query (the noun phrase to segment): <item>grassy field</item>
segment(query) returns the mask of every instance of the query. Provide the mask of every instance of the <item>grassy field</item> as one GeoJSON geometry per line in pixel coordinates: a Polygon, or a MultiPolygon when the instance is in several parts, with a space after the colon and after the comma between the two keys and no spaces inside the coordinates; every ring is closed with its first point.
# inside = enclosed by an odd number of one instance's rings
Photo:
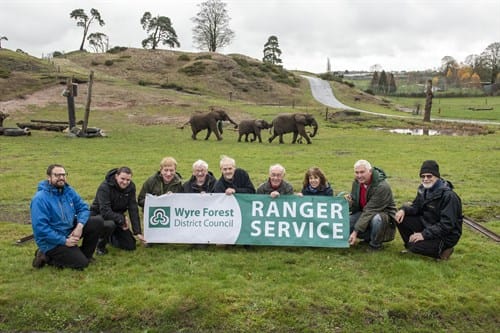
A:
{"type": "MultiPolygon", "coordinates": [[[[238,166],[247,170],[256,186],[266,180],[269,165],[280,162],[287,168],[286,178],[299,190],[305,169],[314,165],[322,167],[336,192],[349,191],[353,176],[352,164],[363,157],[387,172],[398,205],[413,199],[419,182],[418,171],[423,159],[435,159],[440,163],[442,177],[452,181],[463,201],[464,213],[500,233],[500,192],[495,186],[498,182],[497,164],[500,159],[499,129],[490,126],[488,135],[456,136],[410,136],[393,134],[377,128],[407,128],[409,122],[364,116],[330,121],[324,119],[325,108],[311,101],[309,92],[302,93],[303,104],[292,107],[259,105],[238,100],[231,102],[213,95],[193,95],[132,85],[101,82],[96,91],[90,125],[104,129],[109,137],[89,139],[72,138],[63,133],[36,131],[29,137],[0,137],[0,182],[4,190],[0,192],[0,331],[198,332],[439,332],[495,332],[500,325],[499,306],[500,299],[498,263],[499,245],[464,226],[463,236],[450,260],[445,263],[399,253],[403,246],[399,236],[381,252],[369,254],[363,246],[344,249],[273,247],[193,249],[186,245],[166,244],[140,248],[131,254],[111,248],[107,256],[100,257],[84,272],[47,268],[37,271],[30,266],[36,244],[13,245],[16,239],[32,232],[29,223],[29,201],[48,164],[57,162],[65,165],[69,175],[68,180],[89,203],[108,169],[123,165],[131,166],[138,187],[156,170],[162,157],[172,155],[179,161],[178,171],[188,179],[192,162],[200,158],[205,159],[216,176],[220,175],[217,166],[221,154],[235,158],[238,166]],[[177,129],[195,108],[206,109],[208,105],[222,106],[236,120],[259,116],[268,120],[280,112],[305,111],[315,114],[321,126],[311,145],[291,145],[291,135],[285,137],[286,144],[237,143],[237,133],[227,127],[220,142],[213,139],[192,141],[190,129],[177,129]],[[124,106],[105,108],[102,99],[119,92],[124,106]],[[152,101],[134,105],[129,102],[140,98],[152,101]]],[[[66,119],[66,110],[63,102],[46,106],[30,106],[27,111],[12,113],[6,122],[10,125],[32,119],[66,119]]],[[[83,112],[79,106],[77,119],[81,119],[83,112]]],[[[344,92],[345,100],[353,100],[344,92]]]]}

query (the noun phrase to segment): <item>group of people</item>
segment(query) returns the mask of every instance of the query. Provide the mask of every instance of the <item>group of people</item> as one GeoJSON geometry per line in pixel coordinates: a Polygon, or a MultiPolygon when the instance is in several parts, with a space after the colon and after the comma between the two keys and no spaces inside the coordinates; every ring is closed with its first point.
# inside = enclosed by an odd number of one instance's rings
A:
{"type": "MultiPolygon", "coordinates": [[[[177,161],[172,157],[164,157],[160,163],[160,169],[145,181],[138,195],[132,177],[132,171],[128,166],[110,170],[98,188],[90,208],[67,182],[67,172],[63,165],[51,164],[46,171],[47,179],[40,182],[30,205],[32,226],[37,248],[33,261],[33,267],[40,268],[47,264],[62,268],[84,269],[94,258],[94,253],[104,256],[107,252],[107,244],[126,250],[136,250],[136,240],[146,244],[141,228],[139,207],[144,208],[147,193],[156,196],[171,193],[223,193],[230,195],[237,193],[248,193],[267,194],[274,198],[283,195],[307,196],[311,195],[334,196],[334,190],[320,168],[312,167],[305,172],[301,191],[295,192],[292,185],[284,179],[286,171],[282,164],[274,164],[269,169],[268,179],[255,189],[248,173],[243,169],[237,168],[235,160],[227,156],[222,156],[219,164],[221,176],[217,179],[209,169],[206,161],[198,160],[193,163],[191,177],[185,183],[177,170],[177,161]]],[[[462,233],[462,208],[460,198],[454,191],[452,183],[440,177],[438,162],[431,160],[423,162],[420,172],[421,182],[415,198],[411,204],[404,205],[397,211],[391,188],[382,169],[373,166],[366,160],[359,160],[354,165],[354,179],[350,193],[344,196],[349,204],[350,216],[350,233],[348,241],[351,246],[361,243],[367,244],[369,249],[376,251],[383,248],[383,243],[393,240],[397,228],[406,248],[401,252],[411,252],[439,259],[449,259],[462,233]]]]}

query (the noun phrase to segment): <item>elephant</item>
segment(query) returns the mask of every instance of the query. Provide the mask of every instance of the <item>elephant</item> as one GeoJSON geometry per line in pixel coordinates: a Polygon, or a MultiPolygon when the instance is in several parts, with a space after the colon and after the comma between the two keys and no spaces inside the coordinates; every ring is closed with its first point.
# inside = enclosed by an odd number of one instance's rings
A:
{"type": "Polygon", "coordinates": [[[269,129],[272,125],[265,120],[261,119],[255,119],[250,120],[243,120],[239,123],[238,127],[239,135],[238,142],[241,142],[242,135],[245,135],[245,142],[248,142],[248,138],[249,134],[253,134],[253,139],[249,140],[253,143],[258,137],[259,143],[262,143],[261,133],[261,129],[269,129]]]}
{"type": "Polygon", "coordinates": [[[196,140],[197,133],[207,128],[207,134],[204,140],[207,140],[213,131],[218,141],[222,140],[222,121],[228,121],[235,125],[235,129],[237,128],[238,124],[232,120],[229,116],[224,110],[212,109],[209,113],[199,112],[191,116],[188,122],[187,122],[179,128],[183,129],[185,125],[190,124],[192,131],[192,139],[196,140]]]}
{"type": "Polygon", "coordinates": [[[314,137],[317,133],[318,128],[318,124],[313,115],[309,114],[301,113],[295,113],[291,114],[281,114],[277,116],[273,119],[272,123],[273,131],[273,135],[269,139],[270,144],[278,135],[279,137],[279,143],[283,145],[283,134],[293,132],[293,137],[292,144],[296,143],[299,134],[306,140],[308,144],[312,144],[310,138],[314,137]],[[309,137],[305,130],[305,126],[313,126],[313,133],[309,133],[309,137]]]}

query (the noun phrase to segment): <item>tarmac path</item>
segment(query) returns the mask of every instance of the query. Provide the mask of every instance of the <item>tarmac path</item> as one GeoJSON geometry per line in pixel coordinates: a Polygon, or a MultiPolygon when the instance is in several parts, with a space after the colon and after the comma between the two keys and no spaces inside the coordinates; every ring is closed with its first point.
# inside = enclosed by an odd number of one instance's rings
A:
{"type": "MultiPolygon", "coordinates": [[[[320,103],[329,107],[340,109],[356,111],[363,113],[386,117],[409,119],[416,119],[415,117],[400,115],[395,115],[383,114],[360,109],[354,108],[341,103],[335,96],[329,82],[316,77],[301,75],[309,81],[313,97],[320,103]]],[[[489,125],[495,125],[500,126],[500,122],[493,121],[471,120],[467,119],[431,118],[431,121],[438,121],[462,123],[489,125]]]]}

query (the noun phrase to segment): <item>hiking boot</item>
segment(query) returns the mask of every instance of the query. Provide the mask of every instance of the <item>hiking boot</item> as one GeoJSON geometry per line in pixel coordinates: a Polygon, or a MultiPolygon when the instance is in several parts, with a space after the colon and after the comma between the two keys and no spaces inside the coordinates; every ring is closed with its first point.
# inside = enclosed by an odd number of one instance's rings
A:
{"type": "Polygon", "coordinates": [[[441,252],[440,257],[441,260],[448,260],[450,256],[451,256],[454,251],[454,247],[453,247],[445,249],[441,252]]]}
{"type": "Polygon", "coordinates": [[[33,267],[39,269],[43,267],[47,262],[47,258],[45,254],[38,249],[35,251],[34,258],[32,264],[33,267]]]}

